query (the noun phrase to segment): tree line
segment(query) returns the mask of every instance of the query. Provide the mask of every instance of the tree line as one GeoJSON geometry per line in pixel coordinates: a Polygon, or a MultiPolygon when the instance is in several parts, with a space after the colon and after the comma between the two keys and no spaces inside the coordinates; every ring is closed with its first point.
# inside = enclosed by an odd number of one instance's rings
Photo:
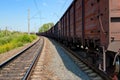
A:
{"type": "Polygon", "coordinates": [[[43,32],[47,31],[52,27],[54,26],[54,23],[47,23],[43,24],[39,29],[39,32],[43,32]]]}

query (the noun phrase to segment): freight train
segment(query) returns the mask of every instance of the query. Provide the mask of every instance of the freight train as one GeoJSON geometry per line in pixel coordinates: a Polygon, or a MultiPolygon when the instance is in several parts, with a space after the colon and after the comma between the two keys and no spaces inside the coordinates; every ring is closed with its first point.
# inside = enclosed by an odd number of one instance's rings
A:
{"type": "Polygon", "coordinates": [[[90,51],[89,56],[91,55],[94,57],[90,57],[95,60],[92,64],[95,64],[98,68],[99,69],[103,71],[111,74],[112,73],[119,74],[120,68],[120,0],[74,0],[66,11],[57,23],[51,29],[46,32],[45,32],[41,34],[55,39],[63,43],[67,46],[75,48],[79,48],[86,49],[89,53],[90,51]],[[95,57],[99,57],[95,59],[94,59],[95,57]]]}

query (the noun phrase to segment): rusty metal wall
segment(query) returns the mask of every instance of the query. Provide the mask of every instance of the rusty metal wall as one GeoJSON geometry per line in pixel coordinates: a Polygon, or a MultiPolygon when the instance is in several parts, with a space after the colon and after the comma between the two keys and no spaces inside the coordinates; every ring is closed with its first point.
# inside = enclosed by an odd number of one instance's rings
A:
{"type": "Polygon", "coordinates": [[[60,39],[60,33],[61,29],[60,24],[60,20],[58,23],[58,39],[60,39]]]}
{"type": "Polygon", "coordinates": [[[71,37],[70,32],[70,10],[68,10],[67,15],[67,38],[69,42],[71,37]]]}
{"type": "MultiPolygon", "coordinates": [[[[109,0],[101,0],[98,4],[97,2],[98,6],[98,11],[100,7],[100,12],[98,12],[99,16],[100,17],[102,26],[100,25],[100,31],[101,35],[99,36],[101,36],[100,41],[101,41],[101,45],[105,46],[105,48],[107,48],[109,44],[109,0]],[[103,31],[102,29],[103,27],[103,31]]],[[[100,23],[100,19],[99,22],[100,23]]]]}
{"type": "Polygon", "coordinates": [[[64,25],[63,23],[64,27],[64,40],[66,40],[66,29],[67,31],[66,26],[66,15],[64,15],[63,19],[64,25]]]}
{"type": "Polygon", "coordinates": [[[82,38],[82,0],[77,0],[75,3],[75,9],[76,13],[75,11],[75,18],[76,28],[75,32],[76,30],[76,37],[78,38],[82,38]]]}
{"type": "Polygon", "coordinates": [[[109,43],[109,5],[108,0],[85,0],[85,39],[89,39],[88,40],[92,39],[93,41],[98,40],[100,40],[100,42],[99,42],[101,46],[105,46],[107,49],[107,47],[109,43]]]}
{"type": "Polygon", "coordinates": [[[57,39],[58,39],[58,35],[59,37],[58,32],[58,22],[57,22],[54,27],[54,38],[57,39]]]}
{"type": "Polygon", "coordinates": [[[65,29],[65,31],[64,29],[65,33],[65,40],[67,40],[67,14],[65,14],[64,19],[65,25],[64,23],[65,29]]]}
{"type": "Polygon", "coordinates": [[[60,36],[60,40],[62,37],[62,24],[60,23],[62,23],[60,19],[59,24],[60,24],[59,28],[60,36]]]}
{"type": "Polygon", "coordinates": [[[111,39],[110,43],[114,38],[115,42],[117,40],[118,41],[119,40],[120,42],[120,0],[110,0],[110,41],[111,39]]]}
{"type": "Polygon", "coordinates": [[[73,6],[71,6],[70,11],[70,33],[71,37],[74,37],[74,10],[73,6]]]}
{"type": "Polygon", "coordinates": [[[69,12],[67,12],[66,15],[66,28],[67,26],[66,35],[68,39],[69,36],[69,12]]]}
{"type": "Polygon", "coordinates": [[[95,6],[96,8],[95,3],[94,4],[92,0],[86,0],[85,3],[85,39],[91,39],[96,38],[99,36],[97,35],[96,35],[98,31],[99,26],[98,28],[97,25],[97,23],[95,18],[96,18],[98,17],[94,15],[96,15],[95,8],[95,6]]]}

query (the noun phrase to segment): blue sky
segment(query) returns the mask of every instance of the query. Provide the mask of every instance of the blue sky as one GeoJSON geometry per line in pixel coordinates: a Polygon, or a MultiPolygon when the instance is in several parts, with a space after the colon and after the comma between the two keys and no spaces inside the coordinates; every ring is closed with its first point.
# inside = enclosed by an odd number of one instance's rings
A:
{"type": "Polygon", "coordinates": [[[60,18],[66,10],[73,0],[0,0],[1,1],[0,4],[0,29],[5,29],[6,26],[9,30],[25,31],[24,32],[28,31],[27,30],[28,24],[28,19],[27,21],[28,15],[28,9],[30,9],[30,30],[31,32],[36,31],[38,31],[38,29],[41,25],[45,23],[52,22],[56,23],[60,18]]]}

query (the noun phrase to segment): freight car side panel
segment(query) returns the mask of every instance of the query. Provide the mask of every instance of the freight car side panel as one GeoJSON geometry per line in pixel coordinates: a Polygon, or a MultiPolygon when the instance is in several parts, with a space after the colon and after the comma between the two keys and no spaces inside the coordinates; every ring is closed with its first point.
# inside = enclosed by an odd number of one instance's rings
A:
{"type": "Polygon", "coordinates": [[[58,23],[58,39],[60,39],[61,33],[60,20],[58,23]]]}
{"type": "Polygon", "coordinates": [[[110,18],[109,18],[110,20],[109,24],[110,22],[110,30],[109,35],[110,33],[109,42],[110,43],[108,49],[108,50],[116,52],[118,52],[118,51],[120,48],[120,0],[110,0],[109,2],[110,6],[109,4],[110,9],[109,10],[110,14],[110,18]]]}
{"type": "Polygon", "coordinates": [[[64,18],[62,18],[62,39],[64,39],[64,18]]]}
{"type": "Polygon", "coordinates": [[[97,27],[98,23],[97,25],[98,21],[96,21],[96,19],[97,15],[96,17],[97,13],[95,12],[96,8],[95,1],[93,3],[93,0],[86,0],[85,3],[85,39],[94,39],[92,40],[99,38],[97,37],[101,37],[98,35],[98,28],[100,27],[97,27]]]}
{"type": "Polygon", "coordinates": [[[66,13],[64,16],[64,40],[68,39],[67,38],[67,28],[66,17],[66,13]]]}
{"type": "Polygon", "coordinates": [[[63,16],[62,20],[63,18],[63,38],[65,41],[65,16],[63,16]]]}
{"type": "Polygon", "coordinates": [[[51,36],[52,38],[52,28],[51,27],[48,33],[50,38],[51,36]]]}
{"type": "Polygon", "coordinates": [[[60,39],[62,39],[62,21],[60,19],[60,39]]]}
{"type": "Polygon", "coordinates": [[[56,23],[54,27],[54,38],[57,39],[58,39],[58,23],[56,23]]]}
{"type": "Polygon", "coordinates": [[[116,41],[120,40],[120,0],[110,0],[110,14],[111,12],[110,16],[110,20],[111,18],[110,23],[110,29],[111,31],[110,30],[111,34],[110,32],[111,36],[111,40],[118,40],[116,41]]]}
{"type": "Polygon", "coordinates": [[[65,29],[66,35],[66,40],[68,36],[67,33],[68,28],[67,21],[67,12],[65,15],[65,21],[66,31],[65,29]]]}
{"type": "Polygon", "coordinates": [[[75,3],[75,9],[76,13],[75,11],[75,16],[76,30],[76,35],[77,39],[81,39],[82,37],[82,0],[77,0],[75,3]]]}
{"type": "Polygon", "coordinates": [[[70,32],[71,38],[74,38],[74,10],[73,6],[71,6],[70,11],[70,32]]]}
{"type": "Polygon", "coordinates": [[[98,45],[105,46],[105,48],[107,48],[109,43],[109,8],[108,10],[109,5],[107,0],[86,0],[85,5],[85,39],[89,40],[93,40],[92,41],[96,43],[94,44],[98,43],[98,45]],[[98,42],[95,41],[100,41],[98,42]]]}
{"type": "Polygon", "coordinates": [[[60,34],[62,40],[62,20],[60,20],[60,25],[61,29],[60,34]]]}
{"type": "Polygon", "coordinates": [[[62,17],[63,23],[63,39],[65,39],[65,17],[64,16],[62,17]]]}
{"type": "Polygon", "coordinates": [[[69,32],[69,26],[70,28],[69,23],[69,10],[66,14],[66,21],[67,31],[66,29],[67,34],[67,38],[70,37],[69,32]]]}
{"type": "Polygon", "coordinates": [[[106,46],[104,47],[107,48],[109,43],[109,0],[99,0],[101,1],[97,2],[98,6],[98,13],[99,15],[98,22],[100,25],[99,24],[100,30],[100,41],[102,46],[106,46]]]}
{"type": "Polygon", "coordinates": [[[110,7],[111,17],[120,17],[120,0],[110,0],[110,7]]]}
{"type": "Polygon", "coordinates": [[[54,25],[51,29],[51,37],[54,38],[54,25]]]}
{"type": "Polygon", "coordinates": [[[61,26],[60,24],[61,30],[61,39],[63,39],[63,31],[64,33],[63,28],[63,19],[60,20],[61,26]]]}

